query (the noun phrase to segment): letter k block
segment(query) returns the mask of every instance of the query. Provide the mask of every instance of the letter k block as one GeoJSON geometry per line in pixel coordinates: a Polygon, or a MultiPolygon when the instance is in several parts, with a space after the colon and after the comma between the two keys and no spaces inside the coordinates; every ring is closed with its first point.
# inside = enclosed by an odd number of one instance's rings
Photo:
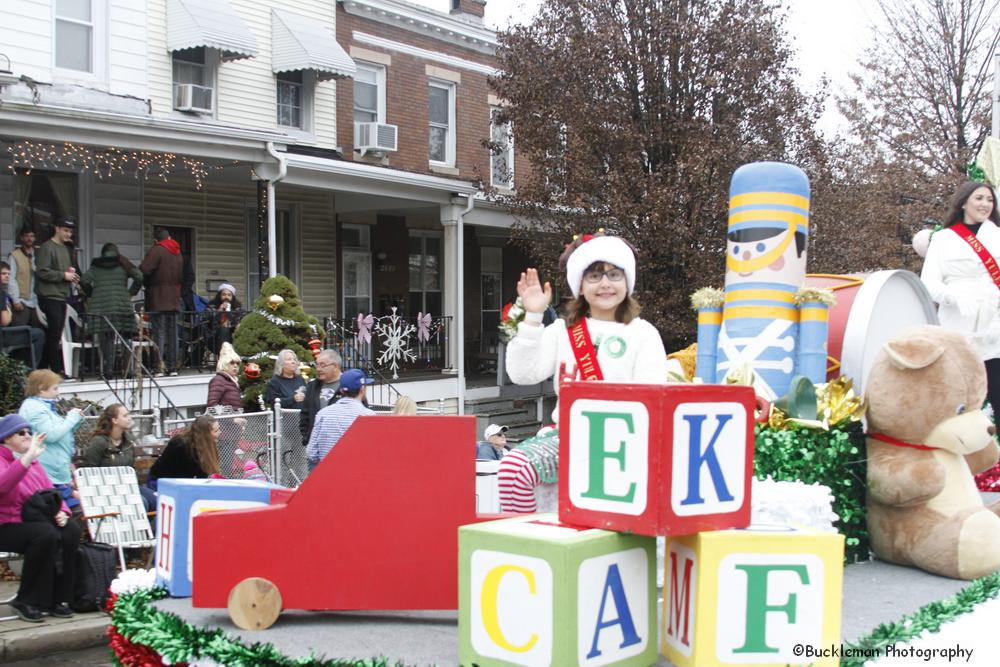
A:
{"type": "Polygon", "coordinates": [[[752,388],[727,385],[659,385],[568,381],[560,386],[559,512],[562,522],[645,535],[685,535],[703,531],[748,526],[750,517],[750,483],[753,465],[755,396],[752,388]]]}

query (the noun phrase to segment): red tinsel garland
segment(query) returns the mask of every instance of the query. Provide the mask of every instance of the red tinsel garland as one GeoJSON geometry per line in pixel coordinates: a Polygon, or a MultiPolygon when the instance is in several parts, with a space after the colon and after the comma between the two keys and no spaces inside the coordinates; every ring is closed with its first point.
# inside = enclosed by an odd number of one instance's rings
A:
{"type": "Polygon", "coordinates": [[[109,626],[107,633],[109,637],[109,646],[120,663],[126,667],[164,667],[161,657],[157,652],[146,646],[132,642],[119,633],[114,626],[109,626]]]}
{"type": "Polygon", "coordinates": [[[978,490],[986,492],[1000,492],[1000,462],[996,466],[976,476],[975,479],[978,490]]]}

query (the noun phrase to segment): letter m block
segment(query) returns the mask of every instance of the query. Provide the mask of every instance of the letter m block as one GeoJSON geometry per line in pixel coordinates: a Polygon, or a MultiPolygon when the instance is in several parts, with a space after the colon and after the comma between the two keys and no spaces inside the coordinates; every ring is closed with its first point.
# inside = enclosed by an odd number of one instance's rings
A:
{"type": "Polygon", "coordinates": [[[842,535],[784,526],[752,526],[748,529],[715,531],[668,539],[664,565],[664,582],[660,633],[661,651],[676,667],[712,667],[749,664],[777,666],[804,664],[828,666],[840,664],[837,658],[804,658],[795,654],[796,644],[826,648],[840,641],[840,629],[844,539],[842,535]]]}
{"type": "Polygon", "coordinates": [[[560,390],[559,515],[562,522],[645,535],[686,535],[704,531],[748,526],[750,517],[750,486],[753,463],[755,394],[750,387],[714,385],[661,385],[582,382],[564,382],[560,390]]]}

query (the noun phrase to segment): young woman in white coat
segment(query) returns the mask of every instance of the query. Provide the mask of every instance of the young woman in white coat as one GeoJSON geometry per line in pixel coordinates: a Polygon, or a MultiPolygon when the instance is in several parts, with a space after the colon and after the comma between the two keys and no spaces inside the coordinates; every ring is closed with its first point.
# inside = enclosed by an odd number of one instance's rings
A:
{"type": "Polygon", "coordinates": [[[924,261],[921,277],[933,300],[939,304],[938,315],[942,326],[965,334],[985,362],[988,382],[988,399],[996,415],[1000,416],[1000,219],[997,212],[995,190],[988,184],[969,181],[956,190],[943,229],[934,233],[924,261]],[[981,248],[982,256],[975,250],[974,245],[981,248]]]}

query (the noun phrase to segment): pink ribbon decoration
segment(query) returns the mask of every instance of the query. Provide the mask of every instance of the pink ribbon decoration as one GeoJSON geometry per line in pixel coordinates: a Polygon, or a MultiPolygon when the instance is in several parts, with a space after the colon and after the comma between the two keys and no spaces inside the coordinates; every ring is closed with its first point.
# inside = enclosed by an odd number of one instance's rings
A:
{"type": "Polygon", "coordinates": [[[374,320],[372,314],[364,315],[359,313],[357,317],[358,339],[361,343],[371,343],[371,330],[374,320]]]}
{"type": "Polygon", "coordinates": [[[426,313],[418,312],[417,319],[417,337],[419,342],[427,342],[429,339],[429,330],[432,320],[431,313],[426,313]]]}

